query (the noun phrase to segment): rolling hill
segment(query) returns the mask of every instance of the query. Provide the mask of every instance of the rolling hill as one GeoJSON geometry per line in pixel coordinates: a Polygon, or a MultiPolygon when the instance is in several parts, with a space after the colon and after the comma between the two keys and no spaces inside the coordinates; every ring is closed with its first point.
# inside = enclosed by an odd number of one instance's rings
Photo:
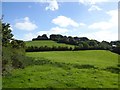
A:
{"type": "Polygon", "coordinates": [[[36,47],[44,46],[53,47],[51,46],[56,46],[59,47],[57,46],[67,47],[65,46],[74,48],[74,45],[70,45],[62,43],[58,43],[54,41],[50,40],[40,40],[38,41],[27,41],[25,42],[27,47],[30,46],[38,46],[36,47]]]}

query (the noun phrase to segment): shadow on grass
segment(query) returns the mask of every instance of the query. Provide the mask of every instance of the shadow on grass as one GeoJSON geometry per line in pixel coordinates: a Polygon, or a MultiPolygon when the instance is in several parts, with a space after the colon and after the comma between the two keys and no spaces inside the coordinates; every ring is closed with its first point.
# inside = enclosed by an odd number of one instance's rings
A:
{"type": "MultiPolygon", "coordinates": [[[[66,70],[69,70],[73,68],[82,69],[99,69],[100,70],[98,67],[94,66],[95,65],[85,64],[80,65],[82,64],[73,64],[61,62],[53,62],[50,60],[43,58],[37,59],[29,57],[27,58],[25,58],[27,59],[23,61],[25,68],[26,66],[39,65],[46,65],[44,64],[52,65],[53,66],[62,68],[66,70]]],[[[120,72],[120,65],[115,66],[117,67],[108,67],[104,69],[101,69],[102,70],[109,71],[109,72],[119,74],[120,72]]]]}
{"type": "Polygon", "coordinates": [[[120,72],[120,67],[108,67],[105,69],[103,70],[110,71],[112,73],[114,73],[119,74],[120,72]]]}

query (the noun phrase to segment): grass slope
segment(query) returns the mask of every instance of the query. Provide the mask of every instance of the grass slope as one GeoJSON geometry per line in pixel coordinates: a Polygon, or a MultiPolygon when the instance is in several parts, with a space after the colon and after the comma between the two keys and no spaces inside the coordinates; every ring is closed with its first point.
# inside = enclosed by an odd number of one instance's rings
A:
{"type": "Polygon", "coordinates": [[[39,52],[27,53],[26,55],[33,58],[37,62],[35,65],[27,67],[24,69],[18,69],[13,71],[11,76],[5,77],[3,79],[3,87],[20,88],[31,88],[29,87],[36,88],[118,88],[118,73],[115,73],[108,70],[106,70],[106,68],[111,67],[115,67],[120,68],[116,65],[118,65],[118,55],[108,51],[98,50],[100,51],[92,50],[90,51],[68,51],[64,52],[62,51],[60,52],[56,51],[50,52],[39,52]],[[42,64],[40,64],[38,63],[42,61],[38,61],[43,59],[42,64]],[[84,66],[87,65],[87,67],[84,66]],[[98,68],[93,68],[96,67],[98,68]]]}
{"type": "Polygon", "coordinates": [[[45,52],[37,52],[27,53],[26,55],[30,57],[32,57],[38,59],[44,58],[50,60],[54,62],[61,62],[68,63],[83,64],[87,64],[94,65],[101,68],[104,68],[108,66],[116,66],[116,65],[118,62],[118,55],[109,51],[101,50],[88,50],[84,51],[61,51],[45,52]]]}
{"type": "Polygon", "coordinates": [[[36,47],[45,46],[51,47],[54,46],[58,46],[56,47],[60,46],[65,47],[66,46],[70,47],[74,47],[74,45],[70,45],[61,43],[58,43],[54,41],[50,40],[41,40],[37,41],[28,41],[26,42],[26,46],[38,46],[36,47]]]}

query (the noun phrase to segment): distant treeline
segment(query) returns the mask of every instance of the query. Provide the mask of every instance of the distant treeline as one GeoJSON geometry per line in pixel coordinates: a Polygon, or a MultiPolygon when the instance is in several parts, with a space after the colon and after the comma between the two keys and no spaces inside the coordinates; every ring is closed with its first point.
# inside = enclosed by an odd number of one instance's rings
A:
{"type": "Polygon", "coordinates": [[[74,49],[71,47],[63,46],[65,47],[61,46],[51,46],[53,47],[43,46],[38,47],[36,46],[29,46],[28,48],[27,46],[26,52],[33,52],[46,51],[70,51],[74,49]]]}
{"type": "Polygon", "coordinates": [[[120,41],[113,41],[109,42],[105,41],[100,42],[96,40],[91,40],[86,37],[74,37],[70,36],[66,37],[68,36],[63,36],[59,34],[51,34],[49,38],[48,38],[46,34],[43,34],[41,37],[40,35],[36,38],[31,39],[34,41],[37,40],[52,40],[57,42],[58,43],[63,43],[73,45],[75,45],[75,48],[61,47],[54,47],[56,46],[50,47],[45,46],[39,47],[34,47],[32,46],[27,48],[26,51],[55,51],[53,50],[57,51],[55,50],[59,51],[72,50],[109,50],[116,53],[120,54],[120,41]]]}

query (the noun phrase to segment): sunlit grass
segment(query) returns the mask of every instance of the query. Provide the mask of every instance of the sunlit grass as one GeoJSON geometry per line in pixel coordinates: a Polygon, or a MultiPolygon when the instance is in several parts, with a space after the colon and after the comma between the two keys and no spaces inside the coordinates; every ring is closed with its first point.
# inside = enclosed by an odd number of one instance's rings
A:
{"type": "MultiPolygon", "coordinates": [[[[108,51],[100,50],[93,50],[89,51],[85,50],[87,51],[63,51],[43,52],[38,52],[26,53],[27,56],[34,58],[34,60],[38,63],[32,64],[33,65],[27,67],[24,69],[17,69],[12,71],[12,75],[5,77],[3,77],[3,87],[6,88],[118,88],[118,73],[111,72],[111,71],[106,69],[109,67],[115,67],[119,69],[120,70],[118,66],[118,55],[114,53],[108,51]]],[[[115,70],[114,68],[111,69],[115,70]]]]}

